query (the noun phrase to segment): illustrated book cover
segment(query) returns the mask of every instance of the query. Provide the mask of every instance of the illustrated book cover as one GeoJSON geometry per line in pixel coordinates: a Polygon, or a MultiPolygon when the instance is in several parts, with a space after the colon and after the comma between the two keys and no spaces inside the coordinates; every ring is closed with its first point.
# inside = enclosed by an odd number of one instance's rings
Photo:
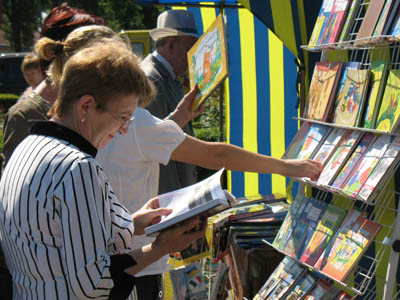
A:
{"type": "Polygon", "coordinates": [[[197,215],[202,214],[206,216],[210,216],[228,208],[234,203],[235,199],[230,193],[221,189],[221,176],[224,170],[223,168],[216,173],[200,182],[190,186],[158,196],[159,200],[159,206],[163,208],[171,208],[172,212],[168,215],[162,217],[160,222],[145,228],[145,234],[149,236],[185,220],[197,215]]]}
{"type": "Polygon", "coordinates": [[[339,83],[344,64],[335,62],[317,62],[315,66],[305,110],[304,114],[304,118],[320,121],[326,121],[329,115],[335,100],[336,96],[337,87],[339,83]]]}
{"type": "Polygon", "coordinates": [[[389,63],[381,61],[371,62],[371,85],[367,103],[365,116],[364,121],[364,128],[367,128],[374,129],[381,102],[387,79],[388,69],[389,63]]]}
{"type": "Polygon", "coordinates": [[[335,0],[333,7],[325,28],[322,39],[321,44],[331,44],[337,42],[343,26],[347,15],[349,5],[351,1],[349,0],[335,0]]]}
{"type": "Polygon", "coordinates": [[[275,238],[272,245],[278,249],[283,251],[289,238],[291,235],[296,225],[297,218],[302,212],[305,208],[308,200],[304,197],[296,194],[296,197],[291,205],[287,214],[278,233],[275,238]]]}
{"type": "Polygon", "coordinates": [[[169,271],[172,284],[174,295],[174,299],[184,300],[189,299],[208,300],[208,294],[207,290],[202,273],[201,267],[198,263],[194,263],[187,266],[185,266],[169,271]]]}
{"type": "Polygon", "coordinates": [[[344,219],[335,233],[328,243],[328,244],[319,257],[313,267],[319,270],[325,267],[327,261],[329,257],[331,257],[344,238],[347,233],[356,221],[362,214],[359,210],[354,209],[350,209],[347,213],[344,219]]]}
{"type": "Polygon", "coordinates": [[[308,292],[304,298],[304,300],[332,300],[335,295],[339,292],[339,290],[336,286],[332,285],[327,281],[323,279],[318,279],[318,280],[314,287],[308,292]]]}
{"type": "Polygon", "coordinates": [[[228,66],[226,37],[224,21],[221,13],[212,24],[187,53],[188,61],[188,70],[191,90],[194,86],[198,85],[200,91],[196,96],[196,98],[192,106],[192,111],[195,111],[208,97],[214,90],[228,75],[228,66]]]}
{"type": "Polygon", "coordinates": [[[367,132],[362,137],[357,144],[354,150],[335,179],[331,185],[334,188],[341,189],[344,183],[349,177],[353,170],[358,164],[361,158],[367,150],[369,146],[374,140],[376,138],[375,134],[367,132]]]}
{"type": "Polygon", "coordinates": [[[395,13],[396,12],[398,7],[399,1],[391,0],[386,0],[385,4],[382,10],[377,23],[374,31],[373,34],[374,37],[378,37],[386,34],[385,31],[385,26],[392,23],[395,13]]]}
{"type": "Polygon", "coordinates": [[[336,249],[328,259],[326,264],[322,271],[325,274],[339,281],[343,281],[354,267],[373,240],[381,228],[381,225],[367,219],[363,216],[359,216],[336,249]]]}
{"type": "Polygon", "coordinates": [[[330,185],[336,177],[336,176],[343,166],[349,157],[356,146],[359,140],[362,136],[362,133],[358,131],[350,131],[347,136],[343,139],[336,149],[334,153],[324,167],[319,177],[317,183],[324,185],[330,185]]]}
{"type": "Polygon", "coordinates": [[[345,182],[342,188],[343,192],[347,195],[355,199],[364,184],[370,176],[372,172],[380,160],[383,156],[386,150],[391,143],[395,136],[387,135],[380,135],[367,150],[360,160],[360,162],[354,169],[348,178],[345,182]]]}
{"type": "Polygon", "coordinates": [[[349,35],[352,31],[354,25],[354,21],[358,12],[359,7],[361,0],[352,0],[349,8],[348,11],[345,22],[342,29],[339,37],[338,42],[344,42],[348,40],[349,35]]]}
{"type": "Polygon", "coordinates": [[[320,45],[323,33],[333,7],[334,1],[335,0],[324,0],[321,7],[311,35],[308,46],[311,48],[315,48],[315,46],[319,46],[320,45]]]}
{"type": "Polygon", "coordinates": [[[284,297],[286,297],[283,299],[292,300],[298,300],[303,299],[306,294],[310,291],[315,284],[317,280],[315,276],[308,272],[307,272],[303,274],[303,275],[297,282],[297,283],[293,285],[284,297]]]}
{"type": "Polygon", "coordinates": [[[282,157],[284,159],[293,159],[298,156],[297,155],[304,142],[304,139],[307,134],[310,130],[311,127],[313,123],[307,122],[303,122],[300,128],[297,132],[295,136],[290,143],[282,157]]]}
{"type": "Polygon", "coordinates": [[[318,124],[312,124],[310,128],[304,137],[303,141],[300,146],[298,151],[294,158],[299,159],[307,159],[311,157],[314,152],[314,151],[318,150],[318,148],[326,137],[330,129],[328,126],[326,126],[318,124]]]}
{"type": "Polygon", "coordinates": [[[399,158],[400,148],[400,137],[396,136],[396,137],[392,142],[381,159],[379,161],[369,176],[365,183],[362,187],[358,195],[361,200],[368,202],[373,199],[375,193],[379,190],[379,186],[384,182],[388,175],[392,175],[392,172],[395,165],[399,158]]]}
{"type": "Polygon", "coordinates": [[[314,232],[305,249],[300,259],[303,262],[311,266],[315,264],[319,257],[327,246],[330,240],[342,222],[346,214],[346,211],[340,208],[333,205],[329,204],[319,221],[314,232]]]}
{"type": "Polygon", "coordinates": [[[319,221],[321,218],[328,205],[327,203],[323,202],[310,198],[306,198],[307,203],[306,206],[300,215],[296,219],[296,225],[289,237],[285,247],[284,252],[289,255],[296,258],[300,258],[303,252],[306,245],[307,245],[315,231],[319,221]]]}
{"type": "Polygon", "coordinates": [[[393,132],[397,129],[398,125],[398,121],[400,114],[399,103],[400,105],[400,70],[390,70],[388,77],[379,112],[376,123],[376,129],[388,132],[393,132]]]}
{"type": "Polygon", "coordinates": [[[334,114],[333,123],[340,125],[353,127],[358,126],[359,117],[363,110],[363,106],[369,80],[370,71],[365,69],[361,70],[349,69],[345,78],[345,82],[342,90],[338,92],[334,114]]]}
{"type": "Polygon", "coordinates": [[[329,160],[330,156],[334,151],[338,145],[339,145],[341,140],[346,136],[346,129],[336,127],[332,129],[329,133],[327,137],[319,148],[317,152],[310,158],[319,162],[324,166],[327,161],[329,160]]]}

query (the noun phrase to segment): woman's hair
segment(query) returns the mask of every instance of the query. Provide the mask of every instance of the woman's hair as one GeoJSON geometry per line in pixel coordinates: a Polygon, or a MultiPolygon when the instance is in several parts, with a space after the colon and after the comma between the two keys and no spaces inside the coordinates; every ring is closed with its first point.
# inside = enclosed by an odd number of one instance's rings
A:
{"type": "Polygon", "coordinates": [[[152,83],[146,76],[139,66],[137,58],[129,49],[119,42],[113,41],[109,41],[105,43],[97,43],[78,52],[69,59],[65,65],[62,77],[61,76],[59,94],[49,114],[55,114],[60,117],[64,116],[78,99],[85,95],[92,95],[97,103],[103,106],[107,106],[107,103],[114,101],[119,96],[123,96],[134,94],[143,99],[154,98],[155,89],[152,83]]]}
{"type": "MultiPolygon", "coordinates": [[[[94,25],[84,26],[78,28],[71,32],[63,42],[44,37],[39,40],[36,44],[35,50],[41,59],[52,62],[49,67],[47,74],[55,84],[58,83],[62,73],[63,67],[68,58],[81,49],[90,46],[90,44],[97,42],[102,39],[106,38],[110,38],[123,42],[114,31],[106,26],[94,25]]],[[[127,44],[126,47],[130,47],[127,44]]]]}
{"type": "Polygon", "coordinates": [[[26,54],[22,62],[21,67],[21,71],[24,72],[28,70],[36,69],[40,69],[40,66],[39,59],[36,55],[32,53],[27,53],[29,54],[26,54]]]}

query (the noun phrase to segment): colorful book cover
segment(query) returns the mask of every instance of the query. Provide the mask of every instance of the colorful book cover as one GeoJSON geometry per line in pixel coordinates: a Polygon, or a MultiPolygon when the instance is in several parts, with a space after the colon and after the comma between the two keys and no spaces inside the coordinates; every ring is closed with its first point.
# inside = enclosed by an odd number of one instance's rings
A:
{"type": "Polygon", "coordinates": [[[359,211],[354,209],[350,209],[347,214],[345,218],[334,235],[330,240],[328,244],[319,257],[317,261],[314,265],[314,268],[320,270],[325,267],[328,258],[332,256],[332,253],[334,253],[346,234],[350,229],[362,213],[359,211]]]}
{"type": "Polygon", "coordinates": [[[387,81],[379,112],[376,123],[376,129],[388,132],[391,132],[396,129],[397,125],[397,121],[399,117],[400,113],[399,105],[400,101],[400,70],[390,70],[387,81]]]}
{"type": "Polygon", "coordinates": [[[369,94],[365,116],[364,121],[364,127],[372,129],[375,128],[376,119],[378,114],[381,103],[382,98],[386,83],[388,71],[388,63],[381,61],[371,62],[371,86],[369,94]]]}
{"type": "Polygon", "coordinates": [[[358,120],[359,116],[363,109],[362,104],[363,104],[369,80],[369,70],[357,70],[351,69],[348,70],[343,89],[338,93],[334,115],[333,123],[340,125],[353,127],[358,125],[356,121],[358,120]]]}
{"type": "Polygon", "coordinates": [[[304,122],[301,126],[300,128],[286,150],[285,153],[282,158],[285,159],[293,159],[298,156],[297,155],[298,153],[300,148],[304,142],[304,137],[306,136],[310,129],[312,125],[312,123],[308,122],[304,122]]]}
{"type": "Polygon", "coordinates": [[[170,271],[170,276],[173,288],[174,294],[175,295],[174,299],[189,299],[208,300],[208,295],[206,286],[203,279],[201,266],[197,263],[193,263],[193,264],[176,269],[170,271]]]}
{"type": "Polygon", "coordinates": [[[318,15],[308,46],[312,48],[319,45],[321,41],[322,36],[331,11],[333,7],[334,1],[335,0],[324,0],[318,15]]]}
{"type": "Polygon", "coordinates": [[[387,135],[380,135],[367,150],[362,157],[360,162],[354,169],[342,187],[344,193],[348,195],[353,198],[355,198],[361,189],[364,184],[367,180],[374,169],[385,152],[387,148],[391,143],[395,136],[387,135]]]}
{"type": "Polygon", "coordinates": [[[375,168],[373,170],[365,183],[362,187],[359,193],[358,197],[364,201],[370,202],[369,201],[381,183],[383,183],[384,179],[387,178],[386,176],[394,165],[395,160],[397,160],[399,156],[400,150],[400,137],[397,136],[390,145],[383,156],[379,161],[375,168]]]}
{"type": "Polygon", "coordinates": [[[296,264],[295,260],[287,256],[285,256],[278,266],[263,285],[254,297],[253,300],[264,300],[269,295],[276,285],[279,280],[279,279],[285,268],[287,269],[287,270],[292,268],[292,266],[296,264]]]}
{"type": "Polygon", "coordinates": [[[297,154],[295,158],[300,159],[306,159],[310,158],[312,154],[316,151],[319,145],[323,142],[324,138],[326,138],[328,133],[330,129],[328,126],[326,126],[318,124],[312,124],[311,128],[310,129],[305,136],[302,145],[301,145],[297,154]]]}
{"type": "Polygon", "coordinates": [[[400,35],[400,11],[398,11],[393,22],[392,28],[389,34],[395,37],[399,37],[400,35]]]}
{"type": "Polygon", "coordinates": [[[393,24],[396,22],[400,12],[399,13],[398,9],[400,2],[395,0],[392,0],[392,4],[393,3],[386,21],[384,25],[384,28],[382,32],[382,35],[390,35],[392,29],[395,25],[393,24]]]}
{"type": "Polygon", "coordinates": [[[376,25],[373,33],[372,36],[376,37],[382,35],[384,30],[385,25],[388,18],[393,7],[393,3],[397,1],[393,0],[386,0],[383,8],[380,14],[378,21],[376,25]]]}
{"type": "Polygon", "coordinates": [[[336,149],[334,153],[324,167],[318,179],[318,183],[325,185],[330,185],[350,155],[362,135],[362,133],[358,131],[350,131],[348,135],[343,139],[336,149]]]}
{"type": "Polygon", "coordinates": [[[339,143],[341,139],[346,136],[346,129],[340,128],[333,128],[329,133],[327,137],[324,141],[323,143],[316,153],[310,158],[319,162],[323,165],[327,162],[333,152],[340,143],[339,143]]]}
{"type": "Polygon", "coordinates": [[[198,40],[188,52],[187,54],[188,64],[188,71],[191,89],[197,85],[199,88],[199,93],[197,94],[192,106],[192,111],[195,111],[208,97],[214,90],[228,75],[228,70],[226,37],[223,17],[221,13],[203,35],[198,40]]]}
{"type": "Polygon", "coordinates": [[[285,299],[284,296],[293,285],[301,278],[305,271],[305,269],[299,264],[295,262],[290,268],[289,268],[285,266],[282,273],[281,273],[277,282],[275,286],[271,292],[267,297],[266,299],[272,300],[285,299]]]}
{"type": "Polygon", "coordinates": [[[304,274],[290,290],[287,294],[284,299],[289,300],[296,300],[303,299],[303,298],[312,288],[315,285],[316,281],[316,277],[310,273],[308,273],[308,272],[304,274]]]}
{"type": "Polygon", "coordinates": [[[324,31],[322,39],[321,44],[331,44],[337,41],[346,18],[348,7],[351,0],[335,0],[335,1],[324,31]]]}
{"type": "Polygon", "coordinates": [[[354,22],[354,20],[358,12],[358,10],[361,0],[354,0],[352,1],[348,11],[345,22],[341,31],[338,42],[343,42],[348,40],[349,34],[351,32],[354,22]]]}
{"type": "Polygon", "coordinates": [[[358,164],[360,160],[363,155],[367,150],[369,146],[374,140],[377,137],[371,133],[365,133],[359,141],[357,145],[347,161],[335,179],[332,184],[333,187],[341,189],[344,183],[349,177],[353,170],[358,164]]]}
{"type": "Polygon", "coordinates": [[[296,225],[297,220],[297,216],[300,215],[306,206],[308,199],[302,196],[297,195],[290,208],[283,222],[279,231],[274,240],[272,245],[278,249],[283,251],[287,242],[293,231],[296,225]]]}
{"type": "Polygon", "coordinates": [[[338,85],[343,68],[343,63],[338,63],[334,62],[330,63],[322,62],[317,62],[314,71],[311,84],[305,113],[304,114],[305,118],[321,121],[326,121],[327,117],[328,117],[336,95],[337,85],[338,85]]]}
{"type": "Polygon", "coordinates": [[[333,205],[328,205],[327,209],[326,209],[318,223],[318,224],[310,240],[307,245],[303,254],[300,259],[303,262],[309,265],[313,266],[321,255],[339,226],[342,222],[346,214],[346,211],[333,205]]]}
{"type": "Polygon", "coordinates": [[[289,237],[284,250],[285,253],[293,257],[300,258],[303,252],[304,248],[310,240],[315,230],[322,215],[326,209],[329,204],[322,202],[309,198],[306,206],[302,213],[296,218],[296,225],[289,237]]]}
{"type": "Polygon", "coordinates": [[[322,279],[319,279],[311,291],[309,291],[304,298],[304,300],[332,300],[334,296],[338,293],[339,289],[332,285],[327,281],[322,279]]]}
{"type": "Polygon", "coordinates": [[[381,225],[367,219],[363,216],[359,216],[351,228],[346,234],[344,238],[339,245],[328,259],[326,265],[321,271],[325,274],[339,281],[343,281],[354,267],[362,255],[380,230],[381,229],[381,225]]]}

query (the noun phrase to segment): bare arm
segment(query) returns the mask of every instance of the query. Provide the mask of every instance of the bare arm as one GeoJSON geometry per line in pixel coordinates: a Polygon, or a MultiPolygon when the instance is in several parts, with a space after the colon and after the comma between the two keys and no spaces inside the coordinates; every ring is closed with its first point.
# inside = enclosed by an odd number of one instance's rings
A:
{"type": "Polygon", "coordinates": [[[284,176],[297,177],[308,177],[315,180],[318,177],[321,170],[321,164],[311,160],[283,160],[255,153],[233,145],[215,142],[206,142],[187,135],[183,142],[175,149],[171,156],[172,160],[188,163],[211,169],[219,169],[223,167],[227,168],[228,170],[264,173],[279,174],[284,176]]]}

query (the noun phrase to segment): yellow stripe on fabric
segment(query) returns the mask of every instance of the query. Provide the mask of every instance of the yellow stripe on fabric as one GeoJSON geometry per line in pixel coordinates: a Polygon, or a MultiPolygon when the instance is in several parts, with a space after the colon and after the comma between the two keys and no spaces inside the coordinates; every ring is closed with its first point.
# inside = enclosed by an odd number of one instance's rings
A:
{"type": "Polygon", "coordinates": [[[270,1],[272,16],[274,23],[274,31],[297,58],[298,56],[294,28],[292,12],[291,4],[291,0],[282,0],[278,1],[270,1]]]}
{"type": "MultiPolygon", "coordinates": [[[[241,55],[242,79],[243,101],[243,147],[249,151],[258,152],[257,137],[257,98],[256,67],[255,49],[254,22],[253,15],[247,10],[239,10],[240,38],[241,55]]],[[[258,194],[258,173],[244,173],[245,187],[245,195],[258,194]]]]}
{"type": "MultiPolygon", "coordinates": [[[[231,122],[230,117],[230,102],[229,81],[229,77],[227,77],[224,83],[224,88],[225,112],[225,129],[224,136],[226,136],[226,140],[229,145],[230,143],[230,126],[231,122]]],[[[231,171],[227,171],[227,187],[228,191],[232,192],[232,176],[231,171]]]]}
{"type": "MultiPolygon", "coordinates": [[[[215,8],[213,8],[201,7],[200,9],[202,18],[203,26],[203,32],[205,32],[214,21],[216,17],[216,12],[215,8]]],[[[209,4],[209,2],[200,2],[200,6],[202,4],[209,4]]]]}
{"type": "MultiPolygon", "coordinates": [[[[269,42],[269,52],[270,74],[270,116],[271,156],[276,157],[280,157],[284,154],[285,148],[285,115],[284,74],[284,69],[283,44],[270,30],[268,34],[269,42]]],[[[285,177],[278,175],[272,175],[272,193],[278,193],[276,192],[286,193],[286,182],[285,177]]]]}
{"type": "Polygon", "coordinates": [[[171,9],[176,10],[187,10],[187,7],[185,6],[171,6],[171,9]]]}

